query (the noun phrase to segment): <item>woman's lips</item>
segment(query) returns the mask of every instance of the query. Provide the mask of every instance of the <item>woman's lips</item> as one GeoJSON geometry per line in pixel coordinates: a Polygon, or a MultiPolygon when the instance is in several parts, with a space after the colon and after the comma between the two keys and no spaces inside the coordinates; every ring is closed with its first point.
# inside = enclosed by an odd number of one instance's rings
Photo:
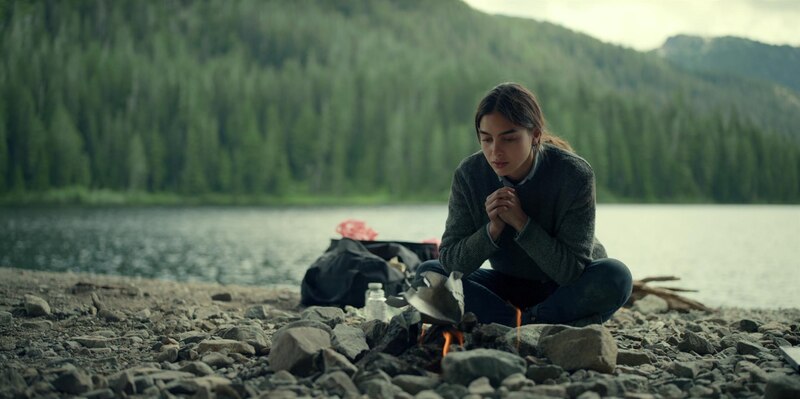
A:
{"type": "Polygon", "coordinates": [[[492,164],[495,168],[500,169],[501,169],[508,165],[508,162],[492,162],[492,164]]]}

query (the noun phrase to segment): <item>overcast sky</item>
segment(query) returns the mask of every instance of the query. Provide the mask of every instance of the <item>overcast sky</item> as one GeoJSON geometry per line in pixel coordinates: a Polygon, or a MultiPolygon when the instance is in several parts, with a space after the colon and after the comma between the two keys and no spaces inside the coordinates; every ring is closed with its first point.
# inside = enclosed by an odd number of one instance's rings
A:
{"type": "Polygon", "coordinates": [[[800,46],[800,0],[464,0],[474,8],[488,13],[518,16],[551,22],[588,34],[603,41],[622,45],[641,50],[650,50],[661,46],[667,37],[680,33],[710,37],[730,35],[746,38],[772,44],[800,46]]]}

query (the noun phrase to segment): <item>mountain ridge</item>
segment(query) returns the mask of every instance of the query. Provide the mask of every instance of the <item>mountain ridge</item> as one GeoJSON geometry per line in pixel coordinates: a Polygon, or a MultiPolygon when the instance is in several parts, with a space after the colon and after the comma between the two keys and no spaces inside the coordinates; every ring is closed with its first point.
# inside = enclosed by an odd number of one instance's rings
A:
{"type": "Polygon", "coordinates": [[[706,37],[687,35],[677,35],[668,38],[662,46],[654,52],[659,56],[679,66],[692,71],[725,73],[775,83],[800,93],[800,76],[797,72],[800,68],[800,48],[788,45],[773,45],[746,38],[732,36],[706,37]]]}

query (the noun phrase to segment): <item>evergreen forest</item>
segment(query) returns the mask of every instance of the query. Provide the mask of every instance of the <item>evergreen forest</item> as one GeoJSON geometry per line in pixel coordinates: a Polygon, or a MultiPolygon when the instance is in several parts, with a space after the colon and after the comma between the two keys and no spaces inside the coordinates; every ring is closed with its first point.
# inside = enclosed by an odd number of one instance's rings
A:
{"type": "Polygon", "coordinates": [[[800,203],[800,92],[780,84],[681,68],[656,55],[605,43],[556,25],[525,19],[483,14],[456,0],[61,0],[57,1],[1,0],[0,15],[0,197],[8,204],[96,192],[202,202],[294,203],[365,198],[372,202],[439,201],[447,199],[452,172],[463,157],[479,149],[472,121],[481,96],[499,82],[516,81],[534,90],[541,102],[551,131],[564,138],[595,168],[600,201],[754,203],[800,203]]]}

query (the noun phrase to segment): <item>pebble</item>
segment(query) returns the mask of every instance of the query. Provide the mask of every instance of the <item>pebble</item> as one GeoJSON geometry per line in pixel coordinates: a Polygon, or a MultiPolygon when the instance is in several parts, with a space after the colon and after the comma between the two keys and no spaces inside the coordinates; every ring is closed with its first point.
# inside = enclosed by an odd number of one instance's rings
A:
{"type": "MultiPolygon", "coordinates": [[[[800,398],[800,377],[778,353],[777,346],[796,346],[800,341],[800,309],[769,310],[721,309],[710,312],[643,311],[645,303],[619,311],[613,318],[585,336],[610,334],[615,350],[613,375],[585,365],[576,370],[545,349],[548,341],[560,334],[582,336],[573,328],[538,325],[523,326],[519,330],[498,325],[470,324],[463,349],[453,345],[451,353],[440,359],[441,341],[431,340],[419,345],[419,315],[406,311],[389,323],[377,321],[364,322],[361,312],[322,307],[302,311],[278,309],[278,295],[242,294],[235,288],[226,287],[225,292],[245,303],[235,307],[212,298],[213,290],[186,293],[183,283],[174,285],[168,297],[153,288],[135,298],[120,290],[97,288],[72,294],[55,283],[48,285],[47,298],[60,308],[35,320],[29,304],[39,302],[26,297],[24,310],[11,299],[0,312],[0,364],[0,397],[50,397],[77,396],[90,398],[195,396],[200,397],[318,397],[473,398],[486,397],[499,398],[568,397],[586,399],[601,397],[644,399],[663,397],[739,397],[800,398]],[[282,339],[293,340],[301,329],[312,330],[323,342],[315,347],[292,346],[291,353],[305,353],[304,367],[276,371],[282,339]],[[468,365],[452,366],[462,356],[473,356],[483,351],[493,351],[468,365]],[[104,317],[105,312],[118,312],[119,322],[104,317]],[[515,359],[507,365],[501,365],[504,357],[515,359]]],[[[586,344],[562,337],[560,344],[573,350],[586,344]]],[[[8,298],[22,298],[26,292],[42,292],[35,289],[9,293],[8,298]]]]}
{"type": "Polygon", "coordinates": [[[4,311],[0,311],[0,326],[6,325],[11,323],[13,319],[13,315],[11,313],[4,311]]]}
{"type": "Polygon", "coordinates": [[[232,301],[232,294],[231,294],[227,292],[222,292],[224,293],[218,293],[211,296],[211,299],[215,301],[230,302],[232,301]]]}

